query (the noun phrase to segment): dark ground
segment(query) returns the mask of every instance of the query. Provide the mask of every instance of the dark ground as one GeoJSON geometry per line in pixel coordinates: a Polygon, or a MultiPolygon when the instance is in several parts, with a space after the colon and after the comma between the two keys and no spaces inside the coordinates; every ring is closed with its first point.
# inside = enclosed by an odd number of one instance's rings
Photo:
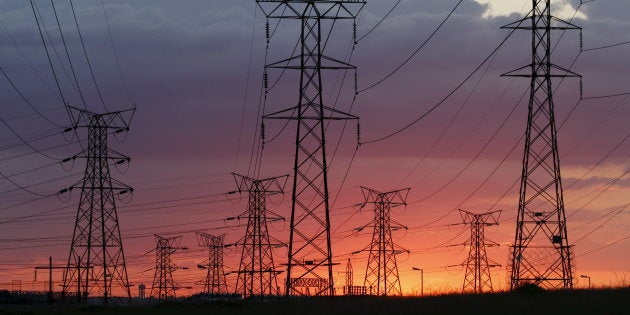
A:
{"type": "Polygon", "coordinates": [[[61,314],[65,315],[86,314],[113,314],[128,315],[160,314],[186,315],[209,314],[215,315],[232,314],[280,315],[287,314],[297,315],[366,314],[528,314],[536,315],[545,314],[630,314],[630,288],[623,289],[552,291],[532,291],[474,295],[448,295],[424,297],[347,297],[319,298],[261,301],[242,300],[238,301],[206,302],[194,303],[186,301],[156,305],[106,307],[102,306],[56,305],[0,305],[0,315],[11,314],[61,314]]]}

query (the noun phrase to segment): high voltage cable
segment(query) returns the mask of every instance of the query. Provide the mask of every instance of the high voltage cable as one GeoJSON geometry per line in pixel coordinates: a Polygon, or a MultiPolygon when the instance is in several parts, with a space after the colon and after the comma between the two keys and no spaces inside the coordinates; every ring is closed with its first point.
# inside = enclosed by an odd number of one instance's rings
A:
{"type": "Polygon", "coordinates": [[[612,242],[607,243],[607,244],[588,251],[586,252],[575,256],[577,259],[577,257],[581,257],[604,249],[617,244],[630,238],[630,234],[629,232],[626,236],[620,239],[618,239],[612,242]]]}
{"type": "Polygon", "coordinates": [[[627,169],[626,171],[619,176],[613,179],[608,183],[605,186],[602,190],[587,202],[579,208],[572,213],[569,217],[570,217],[581,211],[587,206],[589,205],[603,194],[625,176],[630,173],[630,169],[627,169]]]}
{"type": "MultiPolygon", "coordinates": [[[[398,187],[409,178],[434,150],[446,134],[460,114],[467,103],[469,102],[494,60],[494,56],[486,68],[465,100],[457,110],[456,113],[447,124],[445,128],[435,141],[433,143],[428,150],[405,177],[395,186],[398,187]]],[[[455,149],[451,151],[448,158],[442,162],[440,166],[435,168],[425,176],[422,177],[421,180],[428,177],[449,159],[457,151],[468,141],[465,140],[470,137],[490,114],[511,85],[513,81],[510,82],[510,83],[497,99],[478,122],[464,138],[455,149]]],[[[420,182],[416,182],[417,185],[420,182]]]]}
{"type": "Polygon", "coordinates": [[[54,125],[58,127],[61,127],[61,125],[53,121],[46,116],[38,109],[33,105],[7,74],[2,66],[0,66],[0,71],[9,83],[14,90],[27,105],[40,116],[47,121],[54,125]]]}
{"type": "Polygon", "coordinates": [[[0,18],[0,24],[6,33],[8,37],[13,45],[18,51],[20,55],[24,60],[32,71],[42,83],[56,98],[60,98],[59,94],[57,94],[49,84],[35,68],[33,64],[26,55],[24,51],[20,48],[15,39],[11,34],[9,30],[0,18]]]}
{"type": "Polygon", "coordinates": [[[116,46],[113,37],[110,24],[108,15],[103,0],[100,0],[100,2],[107,28],[110,41],[114,55],[115,60],[117,67],[119,73],[125,90],[131,106],[135,107],[135,103],[130,92],[124,73],[121,66],[120,60],[116,46]]]}
{"type": "Polygon", "coordinates": [[[59,65],[68,82],[70,82],[70,87],[78,94],[79,92],[74,84],[72,84],[73,80],[71,76],[68,72],[64,63],[62,57],[55,44],[53,38],[49,29],[45,23],[44,17],[39,8],[39,6],[36,2],[35,9],[39,17],[41,25],[46,36],[49,47],[51,47],[55,58],[59,65]]]}
{"type": "MultiPolygon", "coordinates": [[[[601,127],[606,120],[611,117],[614,112],[624,104],[627,98],[625,98],[621,101],[606,114],[595,126],[588,131],[582,139],[574,144],[565,154],[567,155],[574,151],[577,147],[581,145],[582,142],[592,135],[595,131],[601,127]]],[[[578,103],[580,102],[579,100],[578,103]]]]}
{"type": "Polygon", "coordinates": [[[383,23],[396,8],[401,2],[403,0],[397,0],[390,10],[388,10],[386,14],[371,28],[363,35],[359,37],[356,41],[356,43],[360,42],[360,41],[371,33],[383,23]]]}
{"type": "Polygon", "coordinates": [[[23,186],[17,183],[9,177],[4,174],[5,173],[0,172],[0,176],[4,179],[8,181],[18,189],[29,193],[35,195],[42,197],[46,197],[54,195],[55,194],[44,194],[38,193],[27,188],[28,186],[23,186]]]}
{"type": "Polygon", "coordinates": [[[20,135],[15,130],[0,114],[0,120],[11,132],[13,134],[19,139],[27,146],[35,152],[43,156],[52,160],[60,160],[60,159],[47,154],[42,151],[44,150],[40,150],[36,148],[27,141],[20,135]]]}
{"type": "Polygon", "coordinates": [[[630,41],[626,41],[622,42],[613,44],[606,45],[592,48],[584,49],[582,49],[583,52],[597,50],[609,48],[630,44],[630,41]]]}
{"type": "Polygon", "coordinates": [[[359,94],[363,92],[371,89],[379,85],[383,82],[388,79],[408,63],[416,54],[422,50],[426,45],[437,33],[453,14],[461,4],[464,0],[459,0],[452,10],[449,13],[441,22],[438,26],[422,44],[406,59],[392,71],[386,75],[381,79],[371,84],[367,87],[358,91],[359,94]]]}
{"type": "MultiPolygon", "coordinates": [[[[39,150],[34,150],[33,152],[25,153],[20,154],[2,158],[1,157],[0,162],[29,155],[37,153],[40,153],[37,151],[46,151],[66,146],[78,143],[81,144],[81,141],[86,140],[85,138],[81,139],[82,138],[77,138],[77,140],[63,144],[49,147],[39,150]]],[[[62,159],[60,158],[50,158],[58,161],[62,161],[62,159]]],[[[114,135],[115,131],[110,133],[114,135]]],[[[2,120],[2,118],[0,115],[0,120],[2,120]]],[[[35,140],[30,141],[31,142],[35,140]]]]}
{"type": "Polygon", "coordinates": [[[627,140],[630,138],[630,133],[629,133],[623,138],[596,163],[584,174],[579,178],[575,179],[572,183],[567,186],[567,188],[569,188],[574,185],[582,179],[588,174],[592,171],[598,166],[602,164],[605,159],[606,159],[615,151],[627,140]]]}
{"type": "Polygon", "coordinates": [[[625,92],[627,93],[621,93],[605,95],[596,96],[588,97],[584,97],[582,98],[583,100],[598,99],[616,97],[621,96],[625,96],[630,95],[630,92],[625,92]]]}
{"type": "MultiPolygon", "coordinates": [[[[409,204],[415,204],[421,202],[430,198],[434,196],[438,193],[442,191],[453,182],[474,163],[485,150],[502,129],[507,123],[512,115],[515,111],[520,103],[521,102],[517,102],[513,107],[506,117],[481,148],[466,165],[462,170],[461,170],[452,178],[444,185],[439,188],[430,194],[418,200],[412,202],[409,204]]],[[[505,162],[507,158],[514,150],[519,142],[517,142],[511,149],[501,162],[499,165],[500,166],[505,162]]],[[[491,174],[494,174],[498,168],[495,168],[491,174]]],[[[488,177],[484,182],[488,180],[488,177]]],[[[456,211],[456,209],[451,211],[456,211]]]]}
{"type": "Polygon", "coordinates": [[[469,79],[477,73],[483,66],[487,62],[492,58],[507,41],[515,31],[513,28],[509,33],[499,44],[478,66],[459,84],[441,100],[436,104],[417,118],[411,122],[399,129],[387,135],[381,137],[366,141],[361,143],[368,144],[378,142],[385,140],[403,132],[423,119],[443,104],[462,87],[467,83],[469,79]]]}
{"type": "Polygon", "coordinates": [[[89,70],[93,83],[97,92],[98,97],[100,100],[102,105],[107,112],[108,108],[106,105],[104,100],[100,89],[96,79],[92,65],[87,52],[85,43],[79,25],[78,21],[73,2],[73,0],[69,0],[70,5],[75,24],[80,41],[81,45],[89,70]]]}
{"type": "Polygon", "coordinates": [[[79,81],[77,77],[76,71],[73,64],[68,48],[63,31],[62,30],[59,18],[57,12],[56,7],[53,0],[50,1],[52,7],[59,32],[66,55],[68,63],[70,67],[71,72],[73,76],[74,82],[76,86],[76,89],[84,106],[87,107],[87,103],[82,91],[80,84],[79,86],[79,81]]]}
{"type": "Polygon", "coordinates": [[[60,162],[54,162],[49,164],[48,164],[34,168],[22,171],[16,173],[6,174],[2,174],[2,177],[8,179],[16,176],[25,174],[38,170],[55,165],[56,165],[60,162]]]}
{"type": "MultiPolygon", "coordinates": [[[[83,173],[81,172],[79,173],[75,173],[60,177],[40,182],[37,183],[24,186],[21,186],[14,183],[18,188],[9,190],[2,191],[1,190],[0,195],[7,193],[12,192],[19,190],[23,190],[33,194],[35,194],[39,196],[53,196],[57,195],[57,193],[45,194],[40,194],[32,192],[24,188],[28,188],[60,180],[80,175],[83,173]]],[[[13,183],[14,182],[9,179],[3,175],[1,176],[3,177],[13,183]]],[[[0,210],[5,210],[3,209],[5,208],[1,209],[0,210]]]]}
{"type": "Polygon", "coordinates": [[[613,215],[609,218],[603,223],[599,225],[594,229],[587,233],[577,240],[574,242],[577,243],[600,228],[605,224],[624,211],[630,206],[630,202],[625,204],[620,207],[606,213],[594,219],[592,219],[578,226],[573,228],[573,230],[576,230],[586,226],[593,223],[598,220],[602,219],[612,214],[613,215]]]}
{"type": "MultiPolygon", "coordinates": [[[[57,128],[53,128],[55,129],[50,129],[40,132],[31,133],[29,136],[23,136],[24,140],[30,143],[39,141],[55,136],[62,134],[57,128]]],[[[25,145],[21,140],[16,142],[10,143],[0,146],[0,151],[4,151],[25,145]]],[[[8,118],[6,121],[10,121],[8,118]]]]}
{"type": "Polygon", "coordinates": [[[248,63],[246,76],[244,93],[243,98],[241,115],[239,132],[237,141],[235,159],[233,168],[235,171],[238,164],[238,159],[240,151],[240,147],[244,126],[245,115],[247,107],[247,103],[249,92],[249,88],[251,71],[253,55],[253,48],[255,35],[256,23],[256,19],[258,8],[257,4],[254,3],[254,9],[252,21],[252,31],[250,43],[250,50],[248,59],[248,63]]]}
{"type": "Polygon", "coordinates": [[[61,99],[64,106],[68,104],[63,93],[58,77],[56,72],[47,46],[44,37],[39,20],[36,13],[35,5],[33,4],[33,0],[29,0],[36,23],[45,52],[56,84],[61,99]]]}
{"type": "MultiPolygon", "coordinates": [[[[164,224],[155,226],[134,228],[122,230],[126,233],[144,230],[152,230],[169,227],[183,226],[224,221],[224,219],[215,219],[211,220],[199,221],[182,223],[164,224]]],[[[197,231],[201,231],[218,230],[227,229],[235,227],[246,227],[245,223],[240,223],[232,227],[226,226],[212,227],[200,229],[191,229],[160,232],[160,234],[184,234],[197,231]]],[[[127,234],[124,239],[132,239],[152,237],[156,233],[152,232],[146,233],[127,234]]],[[[47,240],[52,238],[57,239],[64,239],[69,236],[64,235],[60,235],[58,236],[51,236],[44,238],[40,238],[40,240],[47,240]]],[[[27,239],[5,239],[0,241],[5,242],[14,242],[23,241],[27,239]]],[[[19,246],[21,247],[1,248],[4,249],[18,249],[34,247],[35,246],[19,246]]],[[[60,243],[50,246],[57,246],[66,245],[60,243]]]]}

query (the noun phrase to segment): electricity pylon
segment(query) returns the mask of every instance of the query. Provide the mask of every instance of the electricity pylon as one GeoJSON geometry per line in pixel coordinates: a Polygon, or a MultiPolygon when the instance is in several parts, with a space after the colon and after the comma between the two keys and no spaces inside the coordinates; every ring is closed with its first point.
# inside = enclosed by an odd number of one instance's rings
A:
{"type": "Polygon", "coordinates": [[[72,120],[74,130],[81,128],[87,129],[88,136],[87,147],[73,158],[82,158],[87,160],[83,179],[59,193],[68,192],[76,188],[81,190],[71,245],[66,269],[64,270],[62,294],[65,298],[76,291],[80,302],[89,296],[101,296],[106,304],[113,295],[113,284],[120,289],[119,293],[129,298],[131,297],[115,199],[119,196],[131,193],[132,188],[110,177],[110,165],[129,164],[130,158],[110,148],[108,142],[110,135],[128,131],[135,109],[100,114],[68,106],[68,112],[72,120]]]}
{"type": "Polygon", "coordinates": [[[176,296],[176,291],[182,287],[173,279],[173,271],[180,269],[185,269],[187,268],[178,267],[171,259],[171,255],[180,249],[187,249],[184,247],[180,247],[181,236],[166,238],[156,234],[155,236],[156,242],[155,255],[155,270],[151,292],[151,297],[163,300],[177,297],[176,296]]]}
{"type": "Polygon", "coordinates": [[[461,265],[465,267],[465,274],[462,292],[472,292],[476,293],[489,292],[493,291],[490,268],[499,266],[500,265],[488,259],[486,252],[486,248],[492,246],[499,246],[494,242],[485,239],[485,227],[488,226],[498,225],[498,222],[501,210],[477,214],[466,211],[460,209],[460,215],[464,224],[469,225],[471,230],[471,234],[469,240],[465,243],[469,248],[469,255],[465,262],[461,265]]]}
{"type": "Polygon", "coordinates": [[[269,237],[268,222],[285,219],[268,210],[266,204],[267,195],[283,194],[288,175],[263,179],[256,179],[232,173],[235,179],[238,192],[248,192],[248,203],[246,211],[235,218],[242,219],[247,219],[247,228],[244,238],[236,244],[243,246],[236,287],[236,292],[245,297],[279,295],[277,277],[280,271],[276,270],[273,255],[273,247],[281,246],[282,243],[269,237]]]}
{"type": "Polygon", "coordinates": [[[345,285],[344,294],[347,295],[353,295],[353,277],[354,277],[353,273],[353,269],[352,265],[351,260],[349,257],[347,260],[345,275],[345,285]]]}
{"type": "Polygon", "coordinates": [[[369,227],[373,227],[373,234],[371,243],[365,248],[359,251],[354,252],[354,254],[364,251],[368,251],[369,255],[364,282],[365,290],[370,290],[371,294],[388,296],[395,295],[402,295],[401,285],[399,277],[396,255],[408,251],[395,244],[392,237],[392,231],[403,229],[407,229],[407,227],[391,219],[391,208],[398,206],[405,205],[410,188],[387,192],[379,192],[365,187],[361,187],[364,198],[363,206],[370,204],[374,204],[374,219],[366,225],[356,229],[358,232],[369,227]]]}
{"type": "Polygon", "coordinates": [[[325,55],[323,42],[328,28],[332,28],[337,20],[354,20],[365,4],[366,1],[348,0],[255,0],[268,19],[286,19],[300,22],[300,35],[298,53],[292,57],[266,65],[265,78],[267,69],[291,69],[299,71],[299,80],[297,105],[264,116],[265,119],[297,120],[293,173],[292,202],[285,295],[334,295],[333,266],[330,232],[330,214],[327,153],[326,148],[325,121],[358,119],[358,117],[335,109],[325,105],[323,101],[323,70],[356,70],[355,66],[325,55]]]}
{"type": "Polygon", "coordinates": [[[216,236],[201,232],[196,233],[199,246],[204,247],[208,249],[208,258],[206,264],[199,264],[198,267],[207,270],[206,278],[203,282],[204,287],[203,292],[207,294],[227,294],[228,292],[226,279],[226,275],[224,270],[223,259],[224,249],[227,245],[224,245],[224,235],[216,236]]]}
{"type": "Polygon", "coordinates": [[[547,288],[572,288],[572,254],[567,235],[566,218],[563,197],[553,95],[552,78],[580,77],[580,75],[551,63],[551,30],[579,30],[579,27],[552,16],[550,0],[532,0],[533,8],[527,17],[503,27],[510,29],[521,29],[531,31],[532,60],[530,64],[503,75],[531,78],[530,95],[519,199],[515,238],[511,255],[511,274],[510,287],[514,289],[526,283],[532,283],[547,288]]]}

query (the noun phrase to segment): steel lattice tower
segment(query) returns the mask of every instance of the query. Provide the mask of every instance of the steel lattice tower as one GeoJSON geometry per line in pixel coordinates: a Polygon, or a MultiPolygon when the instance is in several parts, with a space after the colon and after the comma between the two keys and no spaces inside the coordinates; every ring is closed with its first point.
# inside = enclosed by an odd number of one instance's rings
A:
{"type": "Polygon", "coordinates": [[[402,205],[406,205],[406,199],[409,192],[409,188],[382,193],[365,187],[361,187],[365,202],[361,205],[374,204],[374,219],[366,225],[356,230],[362,230],[369,227],[373,227],[373,234],[371,243],[363,250],[355,252],[368,251],[369,255],[364,282],[364,285],[371,294],[388,296],[393,295],[402,295],[402,293],[397,264],[396,255],[408,251],[395,244],[392,237],[392,231],[402,229],[406,229],[407,227],[391,219],[391,208],[402,205]]]}
{"type": "Polygon", "coordinates": [[[465,267],[465,276],[462,291],[480,293],[493,291],[490,268],[499,266],[500,265],[489,260],[486,253],[486,247],[494,246],[498,246],[498,244],[485,239],[485,227],[490,226],[497,225],[501,211],[500,210],[478,214],[473,213],[459,209],[462,220],[465,224],[470,226],[471,232],[470,239],[465,243],[469,248],[469,255],[465,262],[461,265],[465,267]]]}
{"type": "Polygon", "coordinates": [[[207,271],[206,277],[203,282],[204,287],[203,292],[207,294],[227,294],[228,292],[223,262],[224,236],[215,236],[201,232],[197,232],[198,245],[208,249],[208,260],[203,264],[198,265],[208,270],[207,271]]]}
{"type": "Polygon", "coordinates": [[[126,266],[115,201],[116,197],[133,192],[132,188],[110,177],[110,165],[128,164],[131,159],[109,148],[108,141],[110,134],[127,132],[135,109],[100,114],[68,106],[68,111],[73,123],[73,129],[86,128],[88,135],[87,147],[73,158],[82,158],[87,160],[83,179],[69,188],[59,191],[63,193],[75,189],[81,189],[81,193],[67,265],[63,277],[62,296],[69,296],[76,292],[80,301],[90,296],[103,296],[105,303],[113,296],[112,285],[119,287],[126,297],[131,297],[126,266]]]}
{"type": "Polygon", "coordinates": [[[357,119],[357,117],[324,105],[322,87],[324,70],[357,69],[352,65],[325,55],[323,42],[326,26],[332,28],[338,19],[354,20],[366,1],[350,0],[255,0],[268,19],[287,19],[300,21],[299,53],[295,56],[267,65],[265,69],[291,69],[300,71],[297,105],[265,116],[266,119],[297,120],[292,195],[292,204],[285,295],[334,295],[333,284],[333,265],[330,234],[330,220],[328,174],[328,166],[326,154],[325,120],[357,119]]]}
{"type": "Polygon", "coordinates": [[[241,258],[236,287],[236,292],[246,297],[278,295],[278,284],[276,276],[281,272],[276,270],[273,255],[273,247],[281,246],[283,243],[269,237],[268,222],[285,219],[267,209],[266,202],[267,195],[283,194],[288,175],[263,179],[256,179],[233,173],[237,188],[237,192],[248,192],[248,203],[246,211],[235,218],[242,219],[247,219],[247,226],[245,236],[237,244],[242,246],[241,258]]]}
{"type": "Polygon", "coordinates": [[[579,75],[551,63],[551,30],[581,29],[575,25],[552,16],[550,0],[532,0],[533,8],[529,15],[523,19],[508,25],[503,28],[530,30],[532,35],[532,60],[530,64],[505,74],[504,76],[531,77],[530,96],[523,163],[515,238],[511,256],[511,278],[510,285],[512,289],[526,283],[532,283],[548,288],[572,288],[572,254],[568,240],[561,178],[552,84],[552,78],[563,77],[580,77],[579,75]]]}
{"type": "Polygon", "coordinates": [[[154,250],[156,254],[155,259],[155,270],[151,292],[151,296],[160,300],[163,300],[176,297],[176,291],[182,287],[173,279],[173,272],[181,268],[171,261],[171,255],[181,248],[179,244],[181,240],[181,236],[166,238],[156,234],[155,237],[157,243],[154,250]]]}

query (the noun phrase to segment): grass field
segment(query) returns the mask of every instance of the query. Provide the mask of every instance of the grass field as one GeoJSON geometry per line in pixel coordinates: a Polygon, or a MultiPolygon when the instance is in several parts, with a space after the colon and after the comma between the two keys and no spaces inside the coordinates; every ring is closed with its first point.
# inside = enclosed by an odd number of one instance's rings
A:
{"type": "Polygon", "coordinates": [[[268,314],[279,315],[287,314],[302,315],[361,314],[519,314],[630,314],[630,288],[616,289],[501,293],[476,295],[447,295],[423,297],[345,297],[297,299],[264,301],[243,300],[239,301],[193,303],[185,301],[157,305],[135,306],[123,306],[37,305],[0,305],[0,314],[61,314],[65,315],[84,314],[111,314],[130,315],[159,314],[186,315],[209,314],[218,315],[249,314],[264,315],[268,314]]]}

